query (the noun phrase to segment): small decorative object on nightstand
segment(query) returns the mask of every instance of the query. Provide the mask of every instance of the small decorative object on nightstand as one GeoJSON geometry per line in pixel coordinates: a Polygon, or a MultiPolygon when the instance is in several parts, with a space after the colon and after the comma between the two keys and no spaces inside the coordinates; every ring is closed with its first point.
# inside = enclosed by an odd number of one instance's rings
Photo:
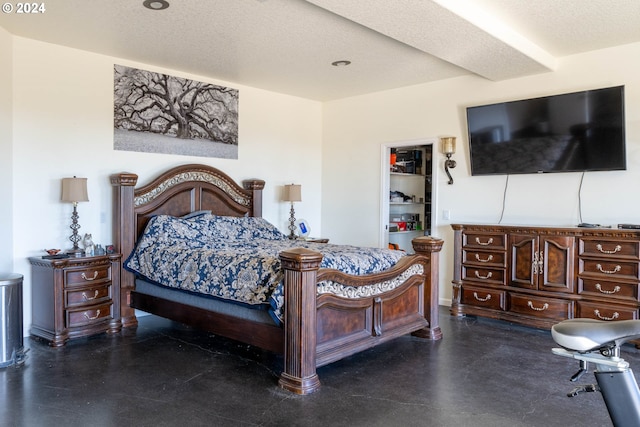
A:
{"type": "Polygon", "coordinates": [[[290,222],[289,227],[290,232],[289,235],[289,239],[295,239],[295,235],[294,230],[296,229],[295,220],[294,202],[301,202],[301,185],[289,184],[291,185],[285,185],[284,188],[283,200],[291,203],[290,215],[289,222],[290,222]]]}
{"type": "Polygon", "coordinates": [[[51,346],[62,346],[70,339],[92,335],[104,332],[113,333],[120,331],[122,327],[120,315],[120,270],[121,254],[114,254],[90,257],[72,257],[57,259],[46,259],[35,257],[29,259],[32,266],[32,323],[30,332],[32,336],[47,340],[51,346]]]}
{"type": "Polygon", "coordinates": [[[84,202],[89,201],[87,189],[87,178],[78,178],[74,176],[73,178],[62,178],[62,190],[61,201],[65,202],[69,202],[73,204],[72,223],[70,227],[73,231],[69,239],[70,239],[74,247],[66,252],[76,256],[80,256],[85,252],[79,247],[78,243],[81,239],[78,233],[80,226],[78,222],[79,216],[77,212],[77,204],[80,202],[84,202]]]}

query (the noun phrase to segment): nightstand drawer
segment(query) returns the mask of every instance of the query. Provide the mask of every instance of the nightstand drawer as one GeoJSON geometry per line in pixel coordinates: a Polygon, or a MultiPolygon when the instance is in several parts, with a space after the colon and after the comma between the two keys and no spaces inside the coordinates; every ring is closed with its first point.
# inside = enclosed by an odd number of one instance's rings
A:
{"type": "Polygon", "coordinates": [[[106,264],[100,265],[92,266],[81,269],[73,270],[71,269],[65,270],[65,285],[68,286],[85,285],[103,281],[110,280],[110,265],[106,264]]]}
{"type": "Polygon", "coordinates": [[[106,303],[101,305],[95,305],[88,308],[77,310],[67,310],[67,326],[71,328],[72,327],[83,326],[95,323],[98,323],[106,319],[112,319],[112,303],[106,303]]]}
{"type": "Polygon", "coordinates": [[[109,282],[109,284],[93,287],[81,289],[77,289],[65,291],[66,296],[65,301],[66,307],[76,307],[86,305],[93,305],[105,301],[109,301],[111,298],[111,287],[109,282]]]}

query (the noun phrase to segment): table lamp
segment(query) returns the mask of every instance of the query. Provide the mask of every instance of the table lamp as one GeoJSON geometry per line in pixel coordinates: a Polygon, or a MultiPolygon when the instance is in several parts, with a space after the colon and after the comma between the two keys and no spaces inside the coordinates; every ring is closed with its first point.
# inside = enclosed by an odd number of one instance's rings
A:
{"type": "Polygon", "coordinates": [[[295,221],[294,202],[301,202],[301,185],[290,184],[284,186],[284,192],[283,201],[291,202],[290,217],[289,219],[290,223],[288,228],[290,229],[289,239],[295,239],[294,231],[296,227],[295,225],[295,221]]]}
{"type": "Polygon", "coordinates": [[[73,203],[72,223],[70,227],[72,230],[72,234],[69,238],[74,247],[66,252],[75,256],[80,256],[84,253],[83,249],[79,248],[78,243],[81,239],[78,233],[80,226],[78,222],[79,217],[77,211],[77,204],[80,202],[89,202],[87,188],[87,178],[78,178],[74,176],[73,178],[62,178],[62,191],[61,202],[73,203]]]}

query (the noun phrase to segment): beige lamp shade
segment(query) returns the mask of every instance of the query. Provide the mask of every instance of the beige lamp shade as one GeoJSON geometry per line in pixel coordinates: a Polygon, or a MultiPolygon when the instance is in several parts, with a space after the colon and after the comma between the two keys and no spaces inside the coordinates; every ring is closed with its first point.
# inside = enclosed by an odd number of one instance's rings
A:
{"type": "Polygon", "coordinates": [[[62,178],[62,192],[61,201],[74,203],[81,202],[85,202],[89,201],[88,197],[87,184],[87,178],[80,178],[75,177],[71,178],[62,178]]]}
{"type": "Polygon", "coordinates": [[[292,202],[301,202],[301,185],[289,184],[291,185],[285,185],[284,188],[283,201],[292,202]]]}

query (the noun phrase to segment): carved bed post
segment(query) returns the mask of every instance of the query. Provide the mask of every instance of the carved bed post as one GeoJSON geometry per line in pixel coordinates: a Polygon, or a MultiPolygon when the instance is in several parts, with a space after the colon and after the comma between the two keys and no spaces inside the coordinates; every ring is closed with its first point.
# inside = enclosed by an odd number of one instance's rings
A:
{"type": "Polygon", "coordinates": [[[262,191],[265,185],[265,180],[252,179],[254,180],[247,180],[243,181],[243,186],[245,190],[252,191],[252,199],[253,203],[251,216],[258,217],[262,217],[262,191]]]}
{"type": "Polygon", "coordinates": [[[317,287],[316,282],[317,274],[322,258],[322,254],[303,248],[296,248],[291,250],[283,251],[280,255],[285,276],[284,281],[285,285],[284,342],[284,370],[279,380],[280,387],[298,394],[304,395],[314,392],[321,386],[316,371],[316,350],[317,340],[316,303],[317,287]]]}
{"type": "Polygon", "coordinates": [[[425,294],[425,317],[429,324],[429,327],[414,332],[413,335],[434,340],[438,340],[442,338],[442,333],[439,324],[438,314],[439,302],[439,254],[443,245],[443,240],[429,236],[423,236],[412,240],[414,250],[418,254],[427,256],[430,260],[429,276],[427,278],[425,294]]]}
{"type": "MultiPolygon", "coordinates": [[[[131,173],[119,173],[111,176],[111,183],[113,187],[113,215],[112,222],[113,243],[115,247],[123,256],[123,260],[130,254],[133,249],[134,245],[136,230],[134,211],[134,189],[137,182],[138,176],[131,173]]],[[[134,309],[130,307],[130,293],[134,288],[134,274],[121,269],[113,274],[122,272],[120,280],[120,306],[122,322],[123,327],[137,326],[137,322],[134,309]]]]}

